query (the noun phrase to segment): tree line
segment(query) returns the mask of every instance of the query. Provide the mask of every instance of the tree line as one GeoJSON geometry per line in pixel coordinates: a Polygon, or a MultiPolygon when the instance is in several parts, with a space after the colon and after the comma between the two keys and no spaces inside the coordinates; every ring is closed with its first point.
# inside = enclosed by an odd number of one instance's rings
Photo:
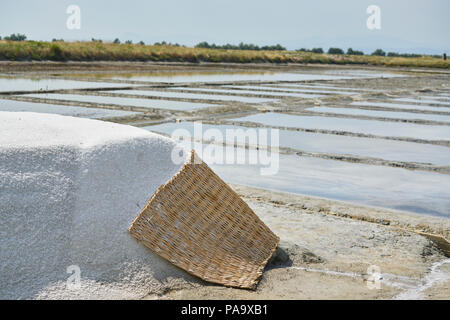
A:
{"type": "Polygon", "coordinates": [[[257,51],[261,50],[270,51],[281,50],[285,50],[287,49],[279,44],[259,47],[260,46],[252,44],[248,44],[241,42],[241,43],[237,45],[227,44],[223,45],[209,44],[209,43],[205,41],[199,43],[194,47],[199,48],[218,49],[235,50],[253,50],[257,51]]]}
{"type": "MultiPolygon", "coordinates": [[[[394,52],[390,52],[386,53],[383,49],[377,49],[369,55],[376,56],[400,57],[420,57],[423,55],[419,54],[400,53],[394,52]]],[[[355,50],[351,49],[353,48],[348,48],[346,52],[345,53],[343,49],[334,47],[330,47],[326,53],[329,54],[335,54],[360,55],[366,55],[363,51],[355,50]]],[[[295,51],[305,52],[309,52],[321,54],[326,52],[321,48],[314,48],[310,49],[302,48],[295,51]]]]}
{"type": "MultiPolygon", "coordinates": [[[[3,39],[3,40],[14,41],[24,41],[28,38],[23,34],[16,33],[18,34],[12,34],[9,36],[5,36],[3,39]]],[[[0,40],[2,40],[2,37],[0,35],[0,40]]]]}

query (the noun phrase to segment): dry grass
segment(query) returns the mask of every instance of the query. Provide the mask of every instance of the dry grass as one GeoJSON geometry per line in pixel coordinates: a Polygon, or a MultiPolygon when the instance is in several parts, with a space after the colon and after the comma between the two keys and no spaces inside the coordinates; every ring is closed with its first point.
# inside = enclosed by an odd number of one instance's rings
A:
{"type": "Polygon", "coordinates": [[[251,63],[265,62],[278,63],[316,63],[339,64],[355,64],[387,66],[422,67],[450,69],[450,61],[430,56],[424,56],[416,58],[366,56],[317,54],[309,52],[279,51],[256,51],[212,49],[182,47],[129,44],[118,44],[94,42],[41,42],[31,41],[15,42],[2,40],[0,44],[0,60],[21,61],[35,60],[40,61],[46,60],[57,61],[157,61],[180,62],[218,62],[251,63]]]}

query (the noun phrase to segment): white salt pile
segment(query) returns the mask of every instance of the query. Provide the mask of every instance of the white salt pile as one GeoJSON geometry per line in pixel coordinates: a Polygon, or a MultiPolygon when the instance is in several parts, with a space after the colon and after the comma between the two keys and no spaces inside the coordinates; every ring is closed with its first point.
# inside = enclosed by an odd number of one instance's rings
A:
{"type": "Polygon", "coordinates": [[[164,261],[139,243],[128,233],[127,228],[156,189],[172,177],[183,165],[171,162],[171,153],[175,144],[172,140],[134,127],[92,120],[46,114],[11,112],[0,112],[0,299],[37,298],[137,298],[151,292],[155,292],[171,279],[190,279],[186,273],[164,261]],[[79,268],[81,281],[77,282],[79,268]]]}

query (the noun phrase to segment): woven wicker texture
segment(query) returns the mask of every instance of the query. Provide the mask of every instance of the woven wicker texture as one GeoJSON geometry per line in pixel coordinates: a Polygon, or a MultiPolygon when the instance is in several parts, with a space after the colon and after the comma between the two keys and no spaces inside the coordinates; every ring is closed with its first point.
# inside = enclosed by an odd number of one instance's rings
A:
{"type": "Polygon", "coordinates": [[[279,239],[256,215],[240,197],[203,162],[192,151],[190,159],[174,177],[153,194],[146,206],[136,218],[129,228],[132,235],[157,254],[186,271],[207,281],[224,285],[243,288],[255,288],[266,264],[278,245],[279,239]]]}

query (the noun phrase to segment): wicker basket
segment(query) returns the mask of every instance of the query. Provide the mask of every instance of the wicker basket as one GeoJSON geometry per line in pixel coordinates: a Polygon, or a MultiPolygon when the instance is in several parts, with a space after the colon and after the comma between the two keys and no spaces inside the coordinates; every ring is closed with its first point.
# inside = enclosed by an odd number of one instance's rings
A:
{"type": "Polygon", "coordinates": [[[170,181],[158,188],[149,200],[146,206],[135,219],[129,228],[131,234],[154,252],[184,270],[207,281],[227,286],[254,289],[268,260],[276,249],[279,239],[256,215],[241,198],[202,161],[192,150],[190,159],[170,181]]]}

